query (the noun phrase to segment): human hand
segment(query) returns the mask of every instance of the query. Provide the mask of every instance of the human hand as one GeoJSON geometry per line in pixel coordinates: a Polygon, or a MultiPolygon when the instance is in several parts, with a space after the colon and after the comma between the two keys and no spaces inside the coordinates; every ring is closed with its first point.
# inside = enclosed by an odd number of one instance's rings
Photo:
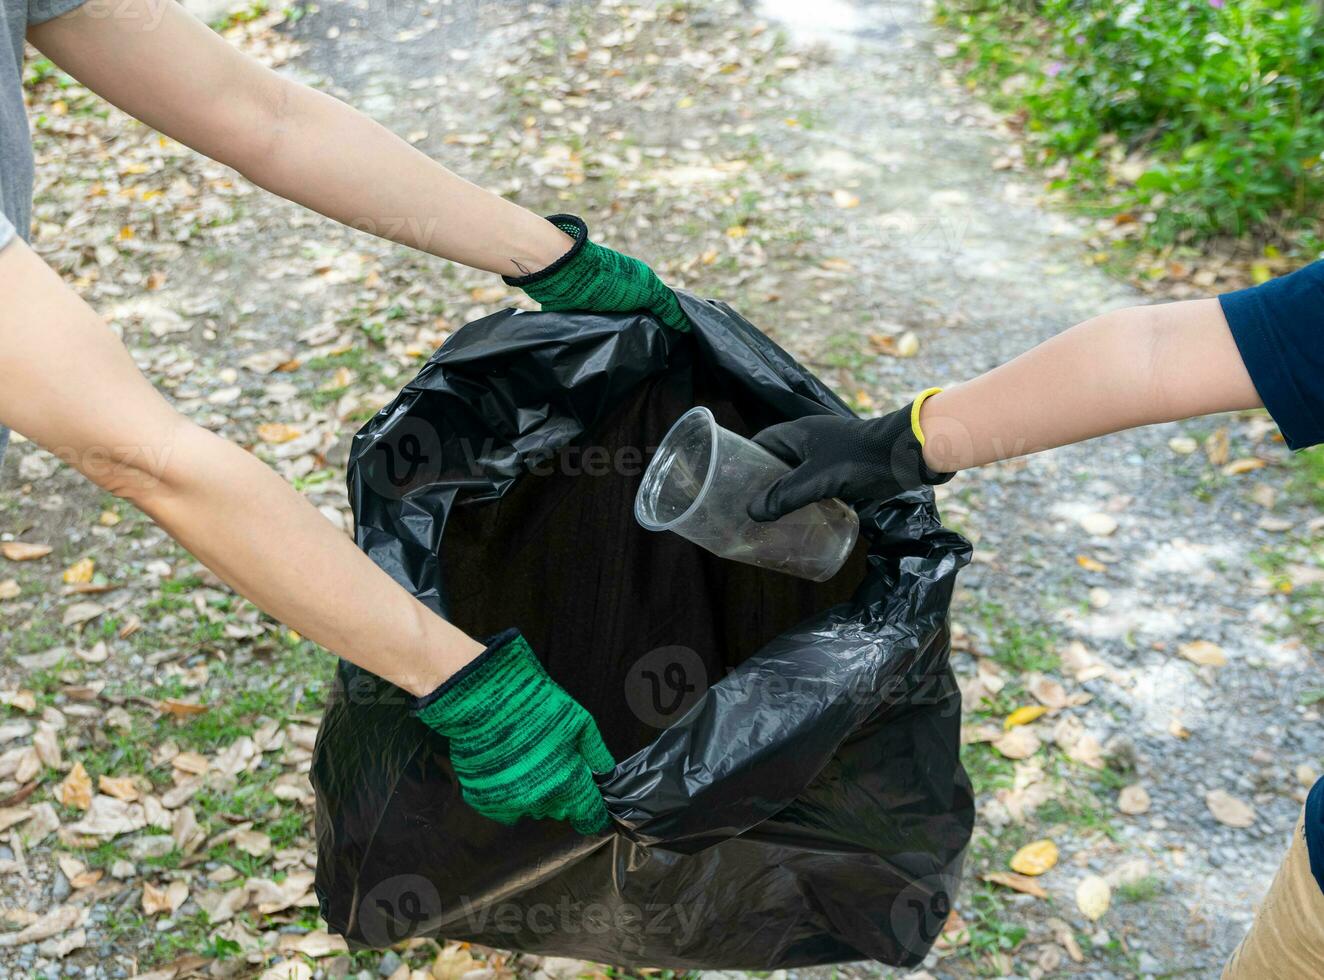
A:
{"type": "Polygon", "coordinates": [[[748,505],[748,514],[756,521],[774,520],[819,500],[836,497],[850,503],[887,499],[922,485],[944,483],[954,475],[934,473],[924,464],[922,432],[918,422],[920,404],[939,389],[929,389],[910,405],[879,418],[863,419],[829,415],[810,416],[768,427],[753,438],[756,443],[794,467],[748,505]]]}
{"type": "Polygon", "coordinates": [[[616,764],[590,714],[549,677],[525,640],[515,629],[496,636],[484,652],[417,704],[414,712],[421,721],[450,740],[450,757],[466,802],[481,814],[509,826],[523,817],[568,820],[577,832],[587,835],[604,831],[611,821],[592,774],[610,771],[616,764]]]}

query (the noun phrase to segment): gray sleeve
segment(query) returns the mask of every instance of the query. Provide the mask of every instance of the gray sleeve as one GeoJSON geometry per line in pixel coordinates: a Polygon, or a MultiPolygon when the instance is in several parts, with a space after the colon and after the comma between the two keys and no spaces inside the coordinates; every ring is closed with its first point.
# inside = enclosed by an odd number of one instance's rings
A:
{"type": "Polygon", "coordinates": [[[88,0],[29,0],[27,21],[30,26],[43,23],[82,6],[88,0]]]}

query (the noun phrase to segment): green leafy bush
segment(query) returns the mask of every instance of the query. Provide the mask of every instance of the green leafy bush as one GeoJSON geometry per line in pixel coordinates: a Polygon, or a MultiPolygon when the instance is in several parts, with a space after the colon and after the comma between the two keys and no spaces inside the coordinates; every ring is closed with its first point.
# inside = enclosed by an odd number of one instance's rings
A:
{"type": "Polygon", "coordinates": [[[1150,245],[1278,231],[1318,229],[1324,203],[1324,23],[1317,0],[1043,0],[1021,8],[994,0],[942,0],[938,18],[959,32],[958,53],[970,66],[970,80],[991,89],[993,102],[1018,115],[1039,163],[1065,170],[1064,186],[1119,209],[1154,213],[1145,234],[1150,245]]]}

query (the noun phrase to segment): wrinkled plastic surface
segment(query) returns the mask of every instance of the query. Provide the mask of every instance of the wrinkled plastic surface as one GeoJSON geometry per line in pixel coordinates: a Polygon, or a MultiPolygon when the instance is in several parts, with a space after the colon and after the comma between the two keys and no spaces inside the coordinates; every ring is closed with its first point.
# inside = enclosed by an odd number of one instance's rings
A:
{"type": "Polygon", "coordinates": [[[350,487],[360,547],[418,598],[474,636],[521,627],[553,676],[594,715],[620,765],[598,780],[616,825],[608,835],[583,839],[562,823],[527,820],[509,828],[481,818],[462,802],[442,739],[408,716],[404,693],[343,662],[318,736],[311,776],[317,795],[317,891],[327,923],[357,946],[383,947],[410,936],[435,936],[633,966],[768,969],[871,958],[897,966],[920,963],[948,915],[973,821],[972,793],[959,759],[960,696],[948,665],[947,611],[957,571],[969,560],[969,544],[941,525],[929,490],[859,507],[861,539],[843,571],[828,583],[814,583],[717,558],[674,535],[649,533],[636,524],[631,507],[646,461],[673,420],[696,403],[709,406],[720,424],[743,435],[803,414],[850,412],[823,384],[727,306],[680,294],[695,331],[672,333],[647,316],[502,312],[460,329],[389,406],[365,425],[351,450],[350,487]]]}
{"type": "Polygon", "coordinates": [[[721,557],[821,582],[832,578],[850,557],[858,536],[859,523],[854,511],[838,500],[820,500],[771,522],[756,522],[748,516],[748,506],[755,497],[791,471],[791,467],[749,439],[717,426],[710,410],[701,405],[684,414],[665,435],[646,470],[635,503],[635,515],[641,525],[651,531],[671,531],[721,557]]]}

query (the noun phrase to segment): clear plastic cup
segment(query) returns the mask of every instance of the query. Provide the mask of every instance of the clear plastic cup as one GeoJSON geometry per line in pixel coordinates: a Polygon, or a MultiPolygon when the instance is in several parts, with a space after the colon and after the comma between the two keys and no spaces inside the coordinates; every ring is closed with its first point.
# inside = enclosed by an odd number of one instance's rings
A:
{"type": "Polygon", "coordinates": [[[717,425],[711,410],[698,406],[682,416],[666,434],[645,473],[635,501],[635,517],[646,530],[674,532],[718,556],[820,582],[828,580],[840,570],[856,543],[860,524],[854,511],[839,500],[829,499],[806,506],[773,522],[759,523],[748,517],[747,506],[755,496],[790,471],[790,467],[755,443],[717,425]]]}

